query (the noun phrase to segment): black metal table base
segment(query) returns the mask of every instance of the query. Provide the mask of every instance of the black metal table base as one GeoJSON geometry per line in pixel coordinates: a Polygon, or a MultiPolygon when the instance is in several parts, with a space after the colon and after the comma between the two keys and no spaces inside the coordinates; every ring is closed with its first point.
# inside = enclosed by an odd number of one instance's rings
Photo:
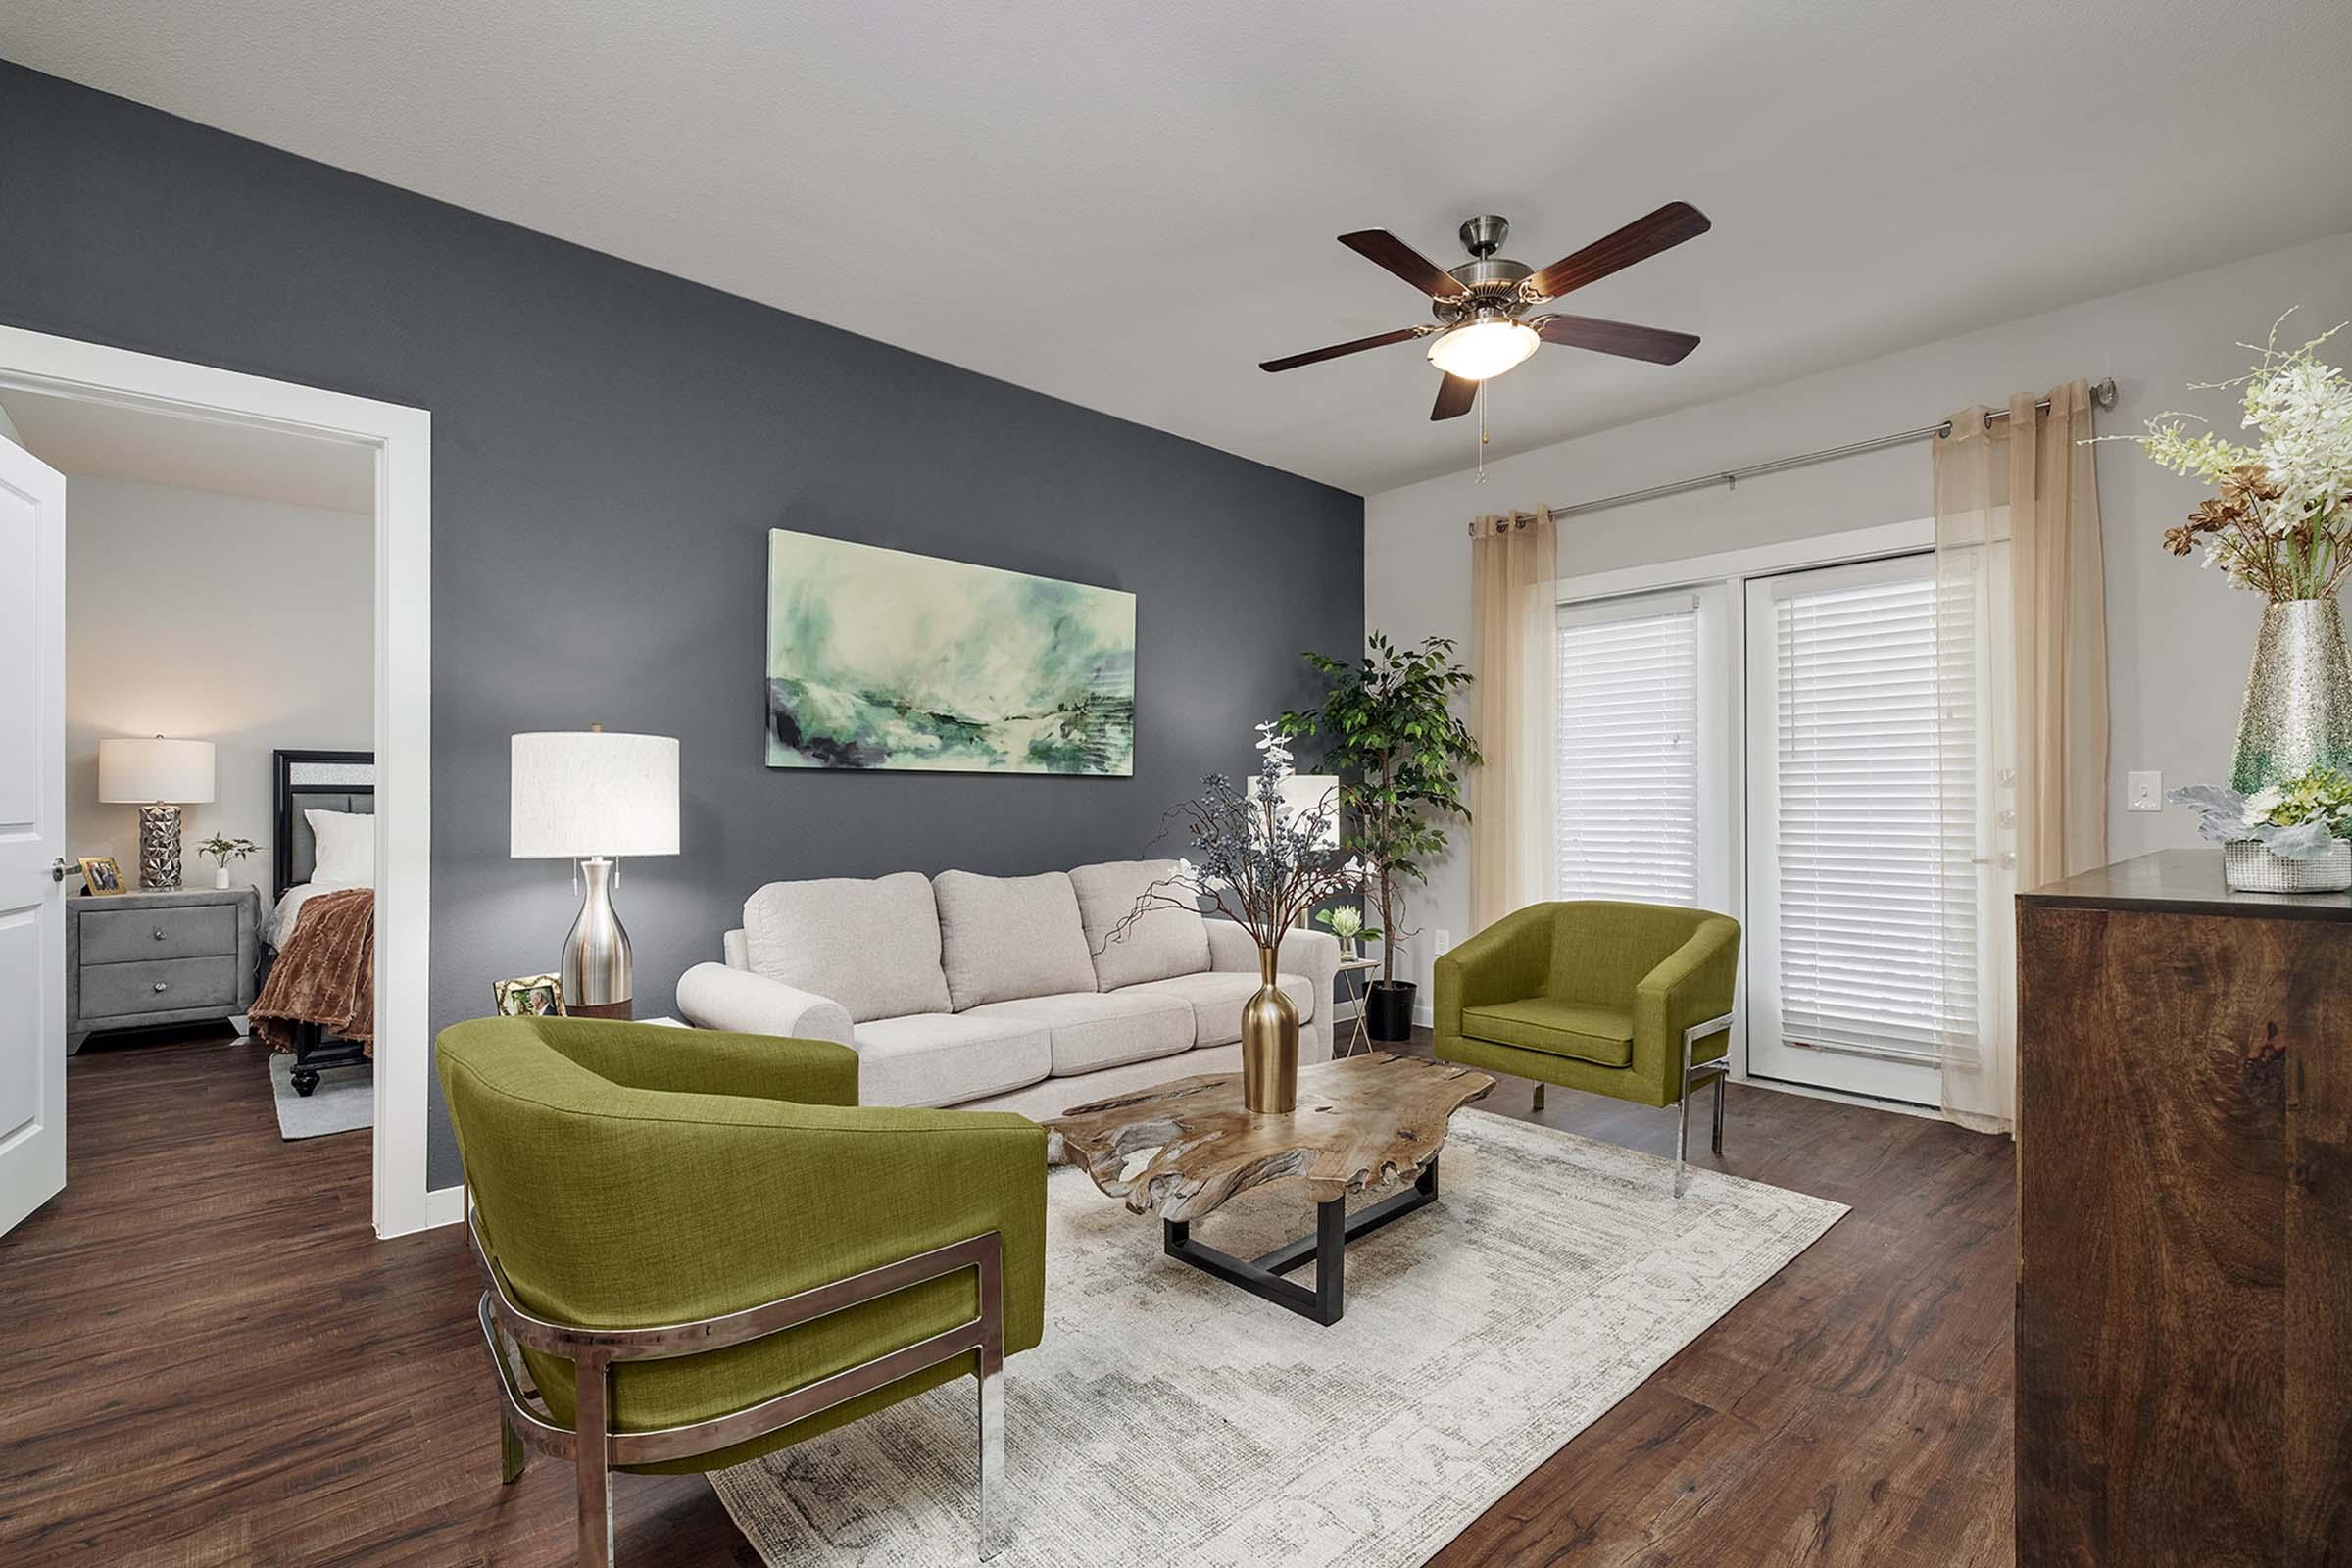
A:
{"type": "Polygon", "coordinates": [[[1410,1189],[1348,1215],[1343,1199],[1318,1204],[1316,1234],[1294,1241],[1249,1261],[1190,1239],[1190,1222],[1163,1221],[1163,1250],[1169,1255],[1326,1327],[1339,1322],[1345,1311],[1344,1268],[1345,1245],[1435,1200],[1439,1166],[1434,1155],[1410,1189]],[[1316,1264],[1313,1290],[1282,1277],[1311,1260],[1316,1264]]]}

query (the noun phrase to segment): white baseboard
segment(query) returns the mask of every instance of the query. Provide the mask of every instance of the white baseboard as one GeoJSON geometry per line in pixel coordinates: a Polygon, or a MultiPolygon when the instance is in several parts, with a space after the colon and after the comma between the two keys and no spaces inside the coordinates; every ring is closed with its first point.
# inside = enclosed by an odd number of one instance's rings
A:
{"type": "Polygon", "coordinates": [[[429,1190],[425,1196],[424,1228],[434,1228],[461,1223],[466,1218],[466,1188],[461,1185],[429,1190]]]}

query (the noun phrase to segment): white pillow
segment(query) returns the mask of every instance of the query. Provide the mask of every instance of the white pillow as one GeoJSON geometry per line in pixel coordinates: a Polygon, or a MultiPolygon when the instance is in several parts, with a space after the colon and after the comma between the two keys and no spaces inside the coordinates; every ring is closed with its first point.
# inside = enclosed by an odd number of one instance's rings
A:
{"type": "Polygon", "coordinates": [[[304,813],[314,838],[314,862],[311,881],[338,883],[350,887],[374,885],[374,820],[373,815],[307,808],[304,813]]]}

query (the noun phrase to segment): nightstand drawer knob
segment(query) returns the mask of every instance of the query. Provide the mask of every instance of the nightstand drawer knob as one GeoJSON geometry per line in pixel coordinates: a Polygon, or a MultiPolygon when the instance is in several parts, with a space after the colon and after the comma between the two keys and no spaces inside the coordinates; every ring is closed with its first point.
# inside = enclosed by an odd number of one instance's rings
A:
{"type": "Polygon", "coordinates": [[[168,982],[158,981],[154,983],[153,989],[157,993],[162,993],[168,990],[168,982]]]}
{"type": "Polygon", "coordinates": [[[155,941],[162,941],[166,940],[166,933],[164,929],[159,927],[154,930],[152,934],[155,941]]]}

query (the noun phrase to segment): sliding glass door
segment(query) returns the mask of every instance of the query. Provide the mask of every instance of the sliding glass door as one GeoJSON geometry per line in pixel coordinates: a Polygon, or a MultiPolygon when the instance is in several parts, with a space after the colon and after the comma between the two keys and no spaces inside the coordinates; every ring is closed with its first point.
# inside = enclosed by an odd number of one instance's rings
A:
{"type": "Polygon", "coordinates": [[[1977,923],[1939,892],[1947,861],[1942,813],[1952,804],[1937,771],[1950,760],[1938,738],[1939,701],[1936,641],[1936,584],[1933,556],[1921,555],[1749,579],[1745,585],[1748,1072],[1752,1075],[1931,1105],[1938,1100],[1938,1042],[1976,1036],[1977,923]]]}

